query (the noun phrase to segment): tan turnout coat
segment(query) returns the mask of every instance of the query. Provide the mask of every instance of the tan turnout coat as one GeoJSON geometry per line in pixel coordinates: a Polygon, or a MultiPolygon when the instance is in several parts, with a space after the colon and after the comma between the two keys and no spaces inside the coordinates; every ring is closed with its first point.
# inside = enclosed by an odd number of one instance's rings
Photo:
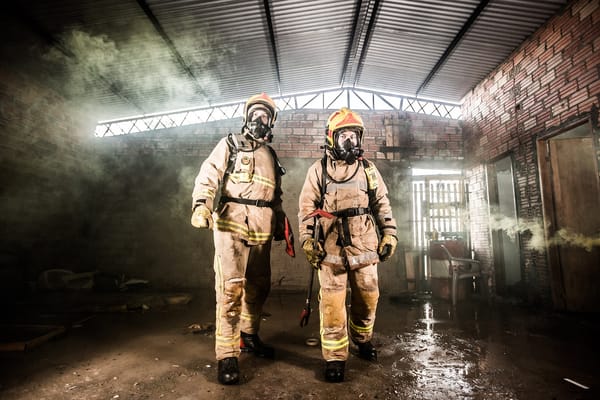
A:
{"type": "MultiPolygon", "coordinates": [[[[349,166],[345,161],[336,161],[327,156],[327,172],[326,189],[322,209],[330,213],[352,208],[364,208],[371,207],[371,214],[365,214],[347,218],[351,244],[347,246],[342,245],[341,237],[343,233],[342,218],[320,218],[322,234],[325,239],[324,249],[327,254],[321,265],[339,269],[344,269],[346,264],[352,270],[379,262],[377,251],[379,241],[378,234],[396,235],[396,222],[393,217],[386,186],[379,172],[373,163],[367,161],[368,165],[366,169],[361,159],[349,166]],[[373,190],[373,202],[369,204],[368,188],[371,183],[373,190]]],[[[318,208],[321,196],[322,168],[321,159],[312,164],[308,171],[299,199],[299,238],[301,243],[313,235],[314,219],[304,220],[306,216],[318,208]]]]}
{"type": "Polygon", "coordinates": [[[259,145],[240,134],[232,135],[233,140],[237,143],[238,151],[234,167],[230,174],[226,175],[227,167],[231,152],[226,138],[222,138],[202,165],[200,171],[195,180],[195,184],[192,196],[194,206],[200,201],[204,202],[210,210],[214,210],[215,229],[225,232],[230,232],[236,237],[250,244],[263,244],[273,239],[277,214],[282,212],[281,201],[281,179],[276,170],[276,162],[272,153],[266,145],[259,145]],[[215,202],[221,182],[221,195],[226,197],[269,201],[273,202],[273,207],[259,207],[231,202],[224,203],[215,209],[215,202]]]}

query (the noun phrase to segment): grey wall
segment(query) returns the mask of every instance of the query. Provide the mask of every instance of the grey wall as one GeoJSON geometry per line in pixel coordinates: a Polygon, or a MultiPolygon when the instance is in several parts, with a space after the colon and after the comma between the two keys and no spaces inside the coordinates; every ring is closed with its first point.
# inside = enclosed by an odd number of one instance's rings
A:
{"type": "Polygon", "coordinates": [[[9,297],[24,290],[30,281],[35,281],[41,271],[53,268],[81,268],[91,243],[87,239],[87,225],[90,199],[94,196],[93,192],[95,171],[88,164],[94,157],[90,149],[90,137],[88,132],[93,131],[94,123],[71,107],[59,94],[17,71],[11,70],[0,64],[0,294],[9,297]]]}

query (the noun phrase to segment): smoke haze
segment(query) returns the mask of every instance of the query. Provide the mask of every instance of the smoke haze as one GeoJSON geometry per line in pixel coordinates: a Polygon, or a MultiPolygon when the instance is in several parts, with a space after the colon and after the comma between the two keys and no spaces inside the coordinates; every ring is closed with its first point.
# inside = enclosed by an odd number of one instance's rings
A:
{"type": "MultiPolygon", "coordinates": [[[[185,64],[194,73],[194,80],[177,61],[165,42],[152,30],[144,26],[131,29],[133,33],[126,39],[121,39],[117,42],[106,35],[95,35],[76,29],[64,32],[59,38],[60,46],[51,48],[43,54],[43,60],[50,63],[63,72],[60,85],[65,94],[79,103],[88,96],[100,97],[114,92],[131,105],[137,105],[136,99],[154,99],[156,103],[151,110],[138,108],[137,114],[159,112],[195,106],[206,103],[209,97],[215,97],[219,94],[218,80],[214,74],[217,66],[226,63],[227,55],[236,50],[216,51],[219,47],[218,38],[199,33],[193,37],[185,37],[176,39],[176,47],[185,64]]],[[[112,105],[115,115],[106,119],[125,117],[116,105],[112,105]]]]}
{"type": "Polygon", "coordinates": [[[550,238],[546,242],[543,224],[541,220],[518,220],[498,214],[492,214],[489,218],[489,224],[492,230],[503,230],[512,240],[516,240],[517,234],[529,235],[529,246],[539,251],[543,251],[550,246],[563,246],[580,247],[590,252],[594,246],[600,246],[600,233],[594,236],[588,236],[563,228],[559,230],[550,238]]]}

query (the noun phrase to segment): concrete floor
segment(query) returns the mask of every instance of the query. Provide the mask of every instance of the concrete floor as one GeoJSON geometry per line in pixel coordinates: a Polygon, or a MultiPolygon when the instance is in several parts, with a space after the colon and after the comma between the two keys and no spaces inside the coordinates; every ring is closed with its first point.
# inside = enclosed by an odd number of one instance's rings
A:
{"type": "MultiPolygon", "coordinates": [[[[0,399],[15,399],[377,399],[600,399],[600,369],[598,365],[600,323],[590,316],[545,312],[497,302],[492,305],[471,299],[453,309],[448,302],[424,296],[381,297],[374,341],[379,349],[379,362],[370,363],[352,355],[347,363],[346,382],[338,384],[324,383],[320,348],[305,345],[306,338],[318,337],[318,312],[314,310],[308,326],[301,328],[298,321],[305,300],[302,293],[273,293],[268,300],[260,337],[277,348],[276,360],[263,360],[244,353],[240,359],[241,384],[227,387],[217,383],[213,346],[214,303],[210,295],[196,294],[191,302],[183,305],[165,305],[153,297],[130,297],[124,302],[104,301],[100,307],[96,297],[87,303],[47,301],[35,310],[38,319],[68,321],[66,333],[26,351],[0,352],[0,399]],[[188,327],[199,323],[201,332],[193,333],[188,327]]],[[[14,319],[33,318],[35,313],[25,307],[10,315],[14,319]]]]}

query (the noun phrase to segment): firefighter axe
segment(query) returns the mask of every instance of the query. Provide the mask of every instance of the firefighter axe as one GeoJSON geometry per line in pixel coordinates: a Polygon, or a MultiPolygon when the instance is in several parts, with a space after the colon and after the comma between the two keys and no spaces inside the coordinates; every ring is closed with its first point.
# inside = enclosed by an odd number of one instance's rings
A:
{"type": "MultiPolygon", "coordinates": [[[[305,304],[300,317],[300,326],[303,327],[307,325],[310,317],[311,311],[311,304],[312,294],[314,282],[315,268],[311,264],[311,271],[310,275],[309,282],[305,304]]],[[[305,221],[310,218],[314,218],[315,223],[313,233],[314,242],[319,244],[320,240],[320,228],[321,228],[319,220],[320,217],[330,218],[334,218],[334,215],[325,211],[321,209],[317,209],[302,220],[305,221]]]]}

